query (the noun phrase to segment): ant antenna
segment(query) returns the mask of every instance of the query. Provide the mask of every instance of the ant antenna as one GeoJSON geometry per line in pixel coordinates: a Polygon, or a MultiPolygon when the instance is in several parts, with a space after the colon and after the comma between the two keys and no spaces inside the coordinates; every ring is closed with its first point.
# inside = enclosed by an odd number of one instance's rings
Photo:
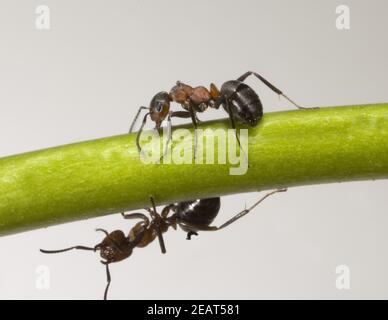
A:
{"type": "Polygon", "coordinates": [[[108,291],[111,283],[111,276],[109,268],[109,263],[107,263],[103,261],[100,262],[106,266],[106,269],[107,283],[104,293],[104,300],[107,300],[108,291]]]}
{"type": "Polygon", "coordinates": [[[94,248],[82,246],[75,246],[64,249],[56,250],[48,250],[40,249],[40,252],[47,254],[61,253],[64,252],[69,251],[75,249],[82,250],[95,251],[97,250],[96,247],[94,248]]]}
{"type": "Polygon", "coordinates": [[[136,143],[138,151],[138,152],[143,154],[143,152],[140,145],[140,137],[147,120],[147,116],[151,115],[150,114],[149,112],[147,113],[146,113],[144,117],[140,128],[137,135],[136,139],[136,143]]]}
{"type": "Polygon", "coordinates": [[[138,111],[133,121],[132,122],[131,127],[130,125],[129,133],[132,133],[135,125],[140,115],[141,111],[146,109],[149,110],[149,108],[144,106],[141,106],[138,111]]]}

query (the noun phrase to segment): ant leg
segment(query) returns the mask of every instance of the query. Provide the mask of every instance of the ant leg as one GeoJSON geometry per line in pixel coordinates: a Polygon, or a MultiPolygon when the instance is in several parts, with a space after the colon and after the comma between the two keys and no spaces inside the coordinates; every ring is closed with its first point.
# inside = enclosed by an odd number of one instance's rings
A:
{"type": "Polygon", "coordinates": [[[176,208],[176,206],[175,204],[172,204],[165,206],[162,211],[161,214],[162,219],[166,222],[168,226],[170,226],[175,230],[177,229],[177,225],[176,218],[175,214],[171,215],[173,216],[168,217],[170,212],[172,211],[175,212],[176,208]]]}
{"type": "Polygon", "coordinates": [[[167,152],[169,143],[171,142],[172,138],[171,117],[182,118],[190,118],[191,116],[190,112],[186,111],[174,111],[170,113],[169,126],[169,139],[166,146],[166,154],[167,152]]]}
{"type": "Polygon", "coordinates": [[[150,112],[146,113],[143,119],[142,124],[138,132],[136,139],[136,145],[139,153],[141,153],[140,138],[142,132],[147,120],[147,116],[151,114],[149,113],[150,112]]]}
{"type": "Polygon", "coordinates": [[[155,201],[153,196],[150,196],[150,200],[152,207],[150,211],[149,209],[150,215],[151,213],[152,218],[154,218],[158,216],[156,209],[156,206],[155,201]]]}
{"type": "Polygon", "coordinates": [[[287,96],[279,89],[272,84],[256,72],[248,71],[237,79],[239,81],[245,81],[245,80],[248,76],[253,75],[261,81],[269,88],[274,92],[281,96],[282,96],[296,107],[296,108],[301,109],[319,109],[317,108],[311,108],[303,107],[299,105],[292,100],[287,96]]]}
{"type": "Polygon", "coordinates": [[[124,219],[139,219],[143,220],[143,227],[146,228],[149,226],[150,222],[148,218],[148,217],[141,213],[138,213],[126,214],[122,212],[121,214],[124,219]]]}
{"type": "Polygon", "coordinates": [[[174,204],[170,204],[170,205],[165,206],[163,210],[162,211],[161,216],[164,220],[165,219],[167,218],[170,211],[173,210],[174,210],[175,206],[174,204]]]}
{"type": "Polygon", "coordinates": [[[178,111],[174,112],[170,112],[167,119],[168,125],[168,140],[167,138],[165,149],[162,156],[160,157],[160,161],[164,158],[168,151],[168,147],[172,139],[172,129],[171,118],[173,117],[184,118],[188,118],[190,117],[190,113],[185,111],[178,111]]]}
{"type": "Polygon", "coordinates": [[[98,228],[100,229],[96,229],[94,230],[98,232],[102,232],[107,236],[109,236],[109,234],[106,230],[102,229],[98,228]]]}
{"type": "Polygon", "coordinates": [[[228,113],[231,126],[235,131],[236,139],[238,143],[240,148],[241,148],[241,146],[239,136],[237,132],[236,125],[232,110],[231,111],[230,105],[228,100],[225,100],[225,102],[226,108],[228,113]]]}
{"type": "Polygon", "coordinates": [[[168,137],[166,143],[165,150],[164,150],[162,155],[159,159],[159,162],[161,162],[163,158],[164,158],[168,151],[168,147],[172,138],[172,131],[171,114],[173,112],[169,112],[167,119],[168,135],[168,137]]]}
{"type": "MultiPolygon", "coordinates": [[[[201,104],[197,106],[197,110],[198,109],[195,113],[195,117],[197,122],[197,124],[201,124],[203,122],[198,118],[197,114],[200,112],[202,113],[203,112],[207,109],[208,105],[209,104],[202,103],[201,104]]],[[[209,103],[210,105],[210,102],[209,103]]]]}
{"type": "Polygon", "coordinates": [[[164,241],[163,236],[160,230],[160,228],[157,229],[157,234],[159,242],[160,247],[161,249],[161,251],[164,255],[166,252],[166,250],[164,241]]]}
{"type": "Polygon", "coordinates": [[[196,113],[193,108],[190,100],[189,108],[188,108],[190,115],[194,128],[194,159],[196,158],[197,148],[197,132],[196,130],[198,126],[197,120],[196,113]]]}
{"type": "Polygon", "coordinates": [[[106,267],[107,283],[104,293],[104,300],[107,300],[108,291],[111,283],[111,276],[109,268],[109,263],[102,262],[103,265],[104,263],[106,267]]]}
{"type": "Polygon", "coordinates": [[[195,231],[217,231],[218,229],[219,228],[215,226],[199,225],[189,223],[180,221],[178,223],[182,229],[187,230],[191,230],[187,232],[186,240],[191,240],[191,238],[193,235],[198,236],[198,233],[195,231]]]}
{"type": "MultiPolygon", "coordinates": [[[[237,140],[239,148],[241,152],[244,156],[247,162],[248,162],[248,157],[241,145],[240,138],[236,128],[236,126],[234,118],[233,113],[230,107],[229,101],[226,98],[225,103],[226,109],[229,116],[230,121],[232,129],[236,130],[235,131],[236,140],[237,140]]],[[[249,167],[249,164],[248,165],[249,167]]]]}
{"type": "Polygon", "coordinates": [[[75,246],[64,249],[58,250],[48,250],[40,249],[40,252],[47,254],[60,253],[68,251],[75,249],[82,250],[95,251],[96,249],[94,248],[82,246],[75,246]]]}
{"type": "Polygon", "coordinates": [[[142,110],[146,109],[150,109],[148,107],[142,106],[140,107],[139,107],[138,111],[134,119],[131,124],[129,131],[130,134],[132,132],[137,121],[142,110]]]}
{"type": "Polygon", "coordinates": [[[197,129],[197,125],[198,126],[196,113],[191,105],[189,107],[189,112],[194,128],[197,129]]]}
{"type": "Polygon", "coordinates": [[[189,231],[187,234],[187,235],[186,239],[189,240],[191,240],[191,238],[193,235],[198,236],[198,233],[193,231],[189,231]]]}
{"type": "Polygon", "coordinates": [[[191,116],[190,112],[186,111],[173,111],[175,112],[171,112],[171,117],[186,118],[190,118],[191,116]]]}
{"type": "Polygon", "coordinates": [[[125,214],[123,211],[121,214],[124,219],[141,219],[148,224],[149,222],[149,220],[147,216],[141,213],[139,213],[125,214]]]}
{"type": "MultiPolygon", "coordinates": [[[[239,219],[247,214],[251,211],[265,199],[271,195],[272,195],[279,192],[284,192],[288,190],[284,188],[282,189],[278,189],[270,192],[265,195],[261,198],[249,208],[243,210],[236,215],[234,217],[227,221],[219,227],[213,226],[204,226],[186,223],[180,223],[181,227],[182,226],[186,229],[200,231],[217,231],[224,228],[228,226],[239,219]]],[[[194,234],[194,231],[190,231],[191,235],[190,236],[194,234]]],[[[188,237],[189,239],[189,235],[188,233],[188,237]]]]}
{"type": "Polygon", "coordinates": [[[218,230],[222,229],[228,226],[239,219],[247,214],[251,211],[257,206],[264,200],[270,196],[276,193],[283,192],[287,191],[286,187],[281,189],[277,189],[270,192],[266,194],[250,207],[251,208],[245,209],[243,210],[236,215],[234,217],[227,221],[219,227],[216,229],[218,230]]]}
{"type": "Polygon", "coordinates": [[[160,227],[159,221],[160,217],[156,210],[155,200],[154,199],[152,195],[150,198],[152,206],[152,210],[149,210],[150,213],[154,221],[156,218],[157,223],[156,226],[156,230],[159,242],[159,244],[161,248],[161,251],[164,255],[166,252],[166,250],[164,241],[162,233],[160,227]]]}

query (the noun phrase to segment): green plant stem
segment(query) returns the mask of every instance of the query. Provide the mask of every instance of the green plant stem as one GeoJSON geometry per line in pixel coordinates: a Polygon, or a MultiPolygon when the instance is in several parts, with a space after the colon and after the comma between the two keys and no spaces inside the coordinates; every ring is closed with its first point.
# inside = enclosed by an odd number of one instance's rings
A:
{"type": "MultiPolygon", "coordinates": [[[[65,222],[147,207],[150,195],[154,196],[159,205],[184,200],[283,187],[334,182],[388,178],[388,104],[371,105],[321,108],[317,110],[298,110],[265,114],[261,123],[256,127],[249,130],[249,168],[247,174],[238,176],[229,174],[230,165],[224,164],[203,165],[187,164],[145,164],[141,162],[135,144],[135,134],[118,136],[57,147],[0,159],[0,235],[9,234],[65,222]]],[[[227,120],[202,123],[201,128],[230,128],[227,120]]]]}

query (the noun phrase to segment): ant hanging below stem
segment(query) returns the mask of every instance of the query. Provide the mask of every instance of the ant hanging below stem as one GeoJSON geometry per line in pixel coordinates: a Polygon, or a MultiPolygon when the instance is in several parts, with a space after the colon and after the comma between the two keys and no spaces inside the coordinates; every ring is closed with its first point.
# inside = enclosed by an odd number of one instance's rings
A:
{"type": "Polygon", "coordinates": [[[181,202],[165,206],[159,215],[156,209],[155,200],[151,197],[151,207],[146,209],[150,213],[151,221],[144,213],[139,213],[121,214],[126,219],[141,219],[130,230],[127,237],[121,230],[116,230],[110,233],[103,229],[96,229],[96,231],[103,232],[106,236],[100,243],[93,247],[89,247],[80,245],[58,250],[48,250],[40,249],[41,253],[49,254],[62,253],[72,250],[99,251],[102,259],[101,262],[106,268],[107,283],[104,293],[104,300],[106,300],[111,282],[111,276],[109,266],[112,263],[119,262],[128,258],[132,255],[133,249],[137,247],[142,248],[147,246],[157,238],[163,255],[166,251],[163,235],[171,227],[176,230],[178,224],[187,234],[187,239],[190,240],[192,235],[198,235],[197,231],[217,231],[225,228],[250,212],[266,198],[276,193],[288,191],[285,189],[277,189],[266,194],[257,201],[250,207],[241,211],[220,226],[211,226],[211,224],[218,214],[220,209],[220,198],[218,197],[181,202]]]}

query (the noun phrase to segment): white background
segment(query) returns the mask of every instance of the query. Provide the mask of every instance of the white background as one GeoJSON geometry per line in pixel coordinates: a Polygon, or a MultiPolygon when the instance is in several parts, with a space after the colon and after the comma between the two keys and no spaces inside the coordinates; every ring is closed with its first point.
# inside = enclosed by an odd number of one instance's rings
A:
{"type": "MultiPolygon", "coordinates": [[[[322,106],[388,102],[386,74],[388,50],[386,38],[388,5],[386,1],[345,1],[351,11],[350,31],[337,30],[335,26],[337,1],[96,1],[40,1],[0,0],[0,157],[62,144],[125,133],[139,105],[146,104],[157,91],[170,89],[177,79],[196,85],[220,84],[252,69],[262,74],[302,105],[322,106]],[[35,30],[35,8],[42,3],[51,8],[51,31],[35,30]]],[[[388,298],[387,203],[387,181],[368,181],[293,188],[264,202],[254,213],[222,232],[203,234],[187,242],[183,231],[171,232],[165,236],[168,253],[162,257],[157,242],[144,249],[137,249],[129,260],[111,266],[113,280],[110,292],[110,299],[182,298],[388,298]],[[336,290],[336,265],[349,265],[351,275],[350,290],[336,290]]],[[[93,230],[97,227],[128,230],[132,223],[114,215],[0,238],[0,298],[53,299],[101,299],[105,285],[105,271],[99,262],[99,257],[89,252],[74,252],[49,256],[38,253],[39,248],[63,248],[74,244],[95,245],[102,237],[93,230]],[[50,290],[38,290],[36,270],[42,264],[50,269],[50,290]]],[[[259,196],[253,193],[223,197],[219,224],[259,196]]],[[[260,95],[266,112],[292,107],[255,80],[248,80],[260,95]]],[[[211,112],[200,117],[206,119],[226,116],[211,112]]]]}

